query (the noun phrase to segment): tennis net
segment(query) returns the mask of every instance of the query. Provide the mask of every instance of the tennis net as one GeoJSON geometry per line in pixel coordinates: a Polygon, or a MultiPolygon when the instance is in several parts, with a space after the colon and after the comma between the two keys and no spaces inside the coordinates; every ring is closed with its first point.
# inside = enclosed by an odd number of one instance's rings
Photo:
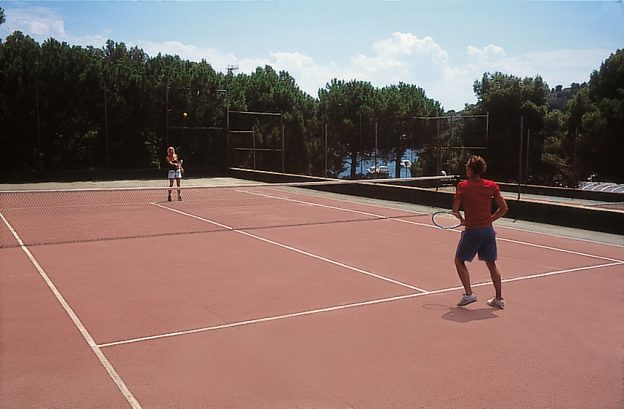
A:
{"type": "Polygon", "coordinates": [[[182,200],[178,201],[178,187],[171,188],[171,202],[167,198],[170,188],[126,188],[54,190],[0,191],[0,248],[106,240],[241,230],[262,229],[386,219],[420,217],[424,213],[390,206],[382,206],[363,201],[349,200],[355,196],[447,207],[451,204],[448,196],[431,188],[454,182],[451,176],[378,181],[334,181],[283,183],[250,183],[221,186],[184,187],[179,188],[182,200]]]}

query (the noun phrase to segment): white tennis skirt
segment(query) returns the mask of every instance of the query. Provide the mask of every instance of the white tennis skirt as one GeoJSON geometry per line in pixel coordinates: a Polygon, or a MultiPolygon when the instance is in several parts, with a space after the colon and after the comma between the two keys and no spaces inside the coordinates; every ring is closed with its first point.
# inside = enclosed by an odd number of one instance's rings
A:
{"type": "Polygon", "coordinates": [[[182,178],[182,174],[181,170],[177,169],[179,170],[169,170],[168,173],[168,179],[180,179],[182,178]]]}

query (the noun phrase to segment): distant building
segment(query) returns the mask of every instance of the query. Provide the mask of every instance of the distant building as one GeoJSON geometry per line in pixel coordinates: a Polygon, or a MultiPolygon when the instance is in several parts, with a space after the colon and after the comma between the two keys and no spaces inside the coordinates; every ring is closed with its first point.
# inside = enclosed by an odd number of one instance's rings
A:
{"type": "Polygon", "coordinates": [[[581,89],[582,85],[576,83],[572,83],[570,87],[564,89],[561,85],[557,85],[556,88],[551,89],[547,96],[548,108],[550,110],[558,109],[563,110],[568,101],[581,89]]]}

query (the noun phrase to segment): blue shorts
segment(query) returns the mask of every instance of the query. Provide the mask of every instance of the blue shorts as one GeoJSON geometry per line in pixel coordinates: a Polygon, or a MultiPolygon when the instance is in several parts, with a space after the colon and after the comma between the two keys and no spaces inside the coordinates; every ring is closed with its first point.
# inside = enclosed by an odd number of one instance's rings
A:
{"type": "Polygon", "coordinates": [[[493,262],[497,260],[496,234],[492,226],[480,228],[469,229],[463,230],[456,252],[456,257],[463,261],[467,261],[471,262],[477,253],[479,256],[479,260],[493,262]]]}

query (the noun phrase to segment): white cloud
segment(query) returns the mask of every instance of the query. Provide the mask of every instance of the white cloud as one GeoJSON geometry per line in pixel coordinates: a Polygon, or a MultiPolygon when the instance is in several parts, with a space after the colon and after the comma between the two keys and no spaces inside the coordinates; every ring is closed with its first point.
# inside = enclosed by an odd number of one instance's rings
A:
{"type": "Polygon", "coordinates": [[[296,79],[299,86],[303,90],[311,95],[316,95],[319,88],[323,88],[333,78],[347,81],[355,79],[363,81],[368,81],[377,86],[384,86],[401,82],[415,83],[425,85],[418,79],[433,78],[441,78],[440,68],[446,65],[448,58],[447,54],[431,37],[419,38],[410,33],[403,33],[395,32],[388,38],[379,41],[372,44],[372,55],[359,54],[350,58],[350,64],[346,66],[338,66],[334,63],[324,66],[317,64],[311,56],[295,52],[279,52],[271,53],[273,60],[268,64],[277,70],[286,70],[296,79]]]}
{"type": "Polygon", "coordinates": [[[379,41],[373,44],[373,49],[379,57],[386,58],[396,58],[400,56],[407,56],[426,57],[430,58],[433,63],[440,64],[445,64],[448,60],[448,54],[434,41],[432,37],[426,37],[421,39],[410,33],[393,32],[390,38],[379,41]]]}
{"type": "MultiPolygon", "coordinates": [[[[371,53],[351,56],[348,64],[340,65],[333,62],[321,65],[310,55],[279,50],[255,57],[239,56],[217,49],[176,41],[155,42],[146,40],[124,41],[128,46],[138,46],[152,57],[159,53],[174,55],[193,61],[205,60],[217,71],[223,72],[231,65],[238,66],[241,73],[250,73],[260,66],[270,65],[277,71],[284,70],[289,72],[302,90],[313,96],[332,79],[368,81],[379,87],[403,82],[417,85],[425,89],[428,96],[441,102],[446,109],[461,110],[465,103],[473,103],[477,101],[472,88],[474,81],[480,79],[483,73],[498,71],[523,78],[541,75],[550,87],[588,81],[591,73],[611,54],[606,49],[560,50],[537,52],[509,56],[501,45],[490,44],[483,46],[467,45],[465,56],[457,56],[456,61],[468,57],[463,63],[453,64],[448,52],[430,36],[420,37],[408,32],[396,32],[371,44],[371,53]]],[[[7,22],[0,27],[4,35],[19,30],[41,42],[50,37],[77,45],[103,47],[110,34],[105,32],[79,37],[66,30],[63,16],[42,6],[25,8],[5,10],[7,22]]]]}
{"type": "Polygon", "coordinates": [[[454,67],[447,66],[444,71],[444,81],[435,83],[426,88],[429,93],[444,103],[446,108],[462,109],[464,103],[472,103],[477,102],[472,87],[475,80],[479,80],[484,73],[500,72],[521,78],[541,76],[551,89],[559,85],[568,86],[572,83],[582,83],[588,81],[592,72],[598,69],[603,61],[608,58],[611,52],[605,49],[556,50],[507,56],[504,50],[500,47],[490,45],[484,48],[468,47],[468,55],[474,58],[466,64],[454,67]]]}
{"type": "Polygon", "coordinates": [[[108,39],[106,33],[84,36],[76,36],[66,30],[63,16],[45,7],[30,7],[26,8],[5,9],[6,22],[0,28],[4,36],[11,34],[15,31],[20,31],[32,37],[37,41],[41,43],[49,38],[53,38],[60,41],[65,41],[73,45],[90,45],[96,47],[103,47],[108,39]]]}
{"type": "Polygon", "coordinates": [[[487,60],[495,58],[500,58],[505,56],[506,54],[503,48],[495,45],[491,44],[483,48],[479,48],[469,45],[467,48],[467,52],[468,56],[474,59],[481,61],[487,60]]]}
{"type": "Polygon", "coordinates": [[[296,52],[270,52],[268,58],[240,58],[233,54],[226,54],[216,49],[199,47],[175,41],[160,43],[140,41],[136,44],[152,56],[158,53],[178,55],[182,58],[197,61],[204,59],[218,71],[224,71],[228,65],[237,65],[242,73],[252,73],[258,66],[271,65],[276,71],[284,70],[290,73],[302,90],[313,96],[333,78],[349,81],[354,79],[371,82],[374,86],[384,86],[402,82],[414,84],[423,88],[429,97],[440,101],[446,109],[462,110],[466,103],[470,104],[476,102],[472,84],[486,72],[501,72],[523,78],[541,75],[550,87],[587,81],[592,70],[597,69],[609,53],[605,50],[564,50],[509,56],[501,46],[490,44],[484,47],[467,46],[466,51],[469,60],[462,64],[452,65],[447,52],[429,36],[422,39],[408,33],[393,33],[390,37],[376,42],[372,45],[373,55],[354,55],[347,66],[339,66],[333,63],[326,65],[318,64],[312,56],[296,52]]]}
{"type": "Polygon", "coordinates": [[[389,38],[383,39],[372,44],[373,55],[358,54],[350,59],[350,66],[343,68],[335,77],[346,80],[355,79],[371,82],[374,86],[382,86],[396,84],[400,82],[411,83],[422,86],[428,81],[441,77],[441,68],[448,63],[448,55],[445,50],[430,37],[420,38],[410,33],[394,32],[389,38]]]}
{"type": "Polygon", "coordinates": [[[212,66],[217,72],[225,72],[228,66],[233,65],[239,67],[240,72],[251,73],[259,66],[270,65],[271,62],[269,58],[239,58],[235,55],[231,53],[224,53],[217,49],[206,47],[200,47],[190,44],[186,44],[179,41],[154,42],[143,40],[138,40],[131,43],[140,48],[152,57],[160,53],[164,55],[176,55],[183,59],[193,61],[199,61],[204,60],[212,66]]]}
{"type": "Polygon", "coordinates": [[[215,60],[225,62],[225,65],[233,63],[237,58],[231,54],[224,54],[213,48],[206,48],[184,43],[177,41],[154,42],[145,40],[137,40],[133,43],[144,51],[149,55],[153,57],[160,53],[164,55],[176,55],[183,59],[194,61],[199,61],[203,59],[207,61],[215,60]]]}
{"type": "Polygon", "coordinates": [[[104,47],[106,43],[110,38],[110,37],[102,35],[92,35],[79,37],[75,37],[70,35],[68,40],[71,44],[87,46],[92,46],[96,48],[100,48],[104,47]]]}
{"type": "Polygon", "coordinates": [[[64,25],[64,20],[60,15],[49,9],[41,7],[32,7],[25,9],[6,9],[5,12],[6,21],[3,30],[9,33],[16,31],[21,31],[38,39],[45,39],[52,37],[61,40],[67,40],[67,35],[64,25]]]}
{"type": "Polygon", "coordinates": [[[371,57],[359,55],[351,59],[351,77],[363,81],[369,81],[374,84],[379,85],[384,85],[387,83],[397,83],[410,74],[408,64],[399,59],[391,58],[385,58],[381,56],[375,56],[371,57]]]}
{"type": "Polygon", "coordinates": [[[588,81],[591,73],[595,70],[599,69],[603,61],[608,58],[611,52],[605,49],[581,49],[577,50],[555,50],[547,52],[534,52],[502,59],[496,66],[500,71],[522,77],[532,77],[539,75],[548,83],[551,88],[560,85],[566,86],[574,82],[580,83],[588,81]]]}
{"type": "Polygon", "coordinates": [[[321,88],[335,76],[331,73],[335,73],[336,67],[334,66],[327,67],[317,64],[311,56],[295,52],[275,52],[270,55],[274,58],[268,64],[278,71],[283,70],[287,71],[296,81],[299,88],[312,96],[316,96],[319,89],[321,88]]]}
{"type": "Polygon", "coordinates": [[[482,49],[478,49],[474,47],[468,47],[468,54],[474,57],[474,61],[462,67],[480,75],[486,72],[501,72],[523,78],[540,75],[548,84],[551,88],[560,85],[566,86],[574,82],[582,83],[588,81],[592,71],[598,69],[603,61],[611,55],[608,49],[578,49],[556,50],[540,52],[534,52],[511,56],[507,56],[502,48],[494,46],[489,46],[482,49]]]}

